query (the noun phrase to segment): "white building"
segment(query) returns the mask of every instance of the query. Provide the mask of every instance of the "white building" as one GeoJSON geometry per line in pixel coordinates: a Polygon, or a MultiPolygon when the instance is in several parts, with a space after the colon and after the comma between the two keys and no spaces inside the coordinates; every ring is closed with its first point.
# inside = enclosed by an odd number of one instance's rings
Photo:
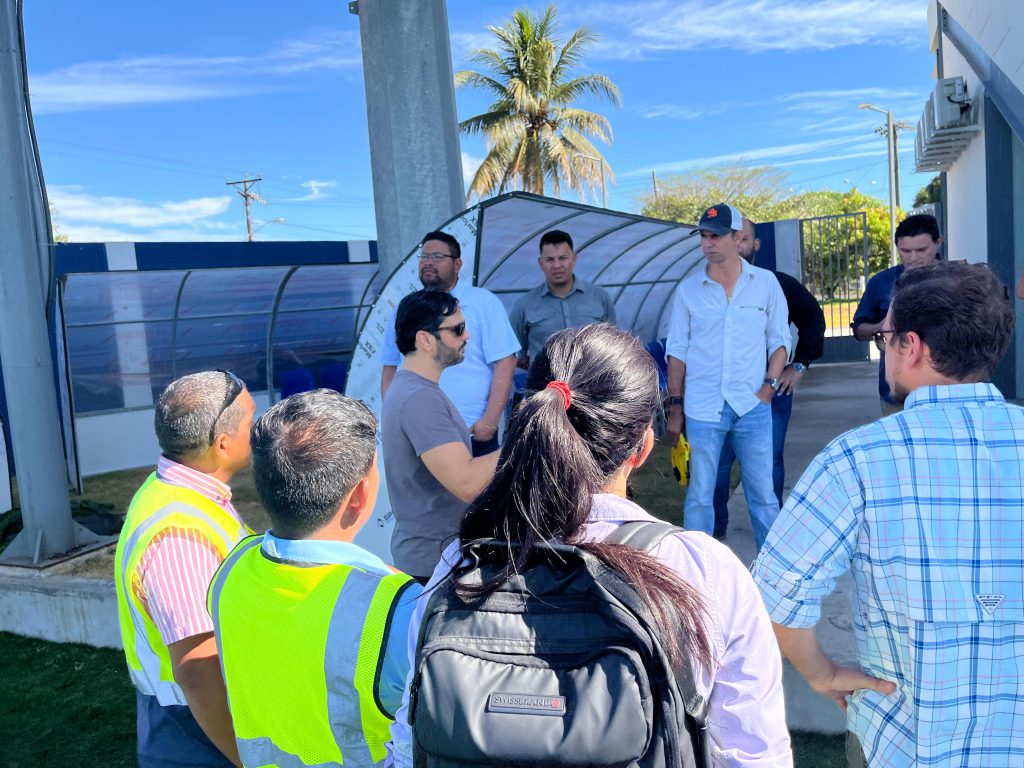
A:
{"type": "MultiPolygon", "coordinates": [[[[945,222],[947,242],[944,251],[949,258],[986,263],[1011,288],[1024,268],[1024,42],[1024,0],[929,0],[929,29],[931,46],[936,55],[937,87],[918,125],[917,169],[944,171],[943,218],[945,222]]],[[[1008,397],[1024,398],[1024,312],[1019,312],[1015,346],[997,371],[995,381],[1008,397]]]]}

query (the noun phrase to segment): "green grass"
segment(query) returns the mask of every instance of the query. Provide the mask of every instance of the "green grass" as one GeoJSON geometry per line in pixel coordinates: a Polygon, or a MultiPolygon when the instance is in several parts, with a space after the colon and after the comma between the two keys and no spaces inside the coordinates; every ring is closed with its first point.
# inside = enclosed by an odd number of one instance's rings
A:
{"type": "MultiPolygon", "coordinates": [[[[56,644],[0,633],[0,768],[135,767],[135,698],[121,651],[68,644],[56,644]]],[[[633,476],[631,484],[636,502],[661,519],[680,525],[685,491],[672,479],[668,446],[658,443],[646,464],[633,476]]],[[[843,737],[796,732],[792,733],[796,768],[841,768],[846,765],[843,737]]],[[[144,474],[115,473],[105,483],[98,478],[86,494],[122,511],[144,474]]],[[[254,512],[245,516],[258,524],[258,514],[254,512]]],[[[834,705],[822,698],[822,707],[834,705]]]]}
{"type": "Polygon", "coordinates": [[[0,633],[0,765],[4,768],[60,768],[74,766],[102,766],[106,768],[127,768],[135,765],[135,695],[129,680],[122,651],[67,644],[56,644],[0,633]]]}
{"type": "MultiPolygon", "coordinates": [[[[85,766],[102,766],[106,768],[128,768],[135,765],[135,696],[126,671],[123,654],[119,650],[99,649],[73,644],[57,644],[0,633],[0,678],[4,695],[0,696],[0,767],[5,768],[66,768],[85,766]]],[[[846,765],[842,737],[793,732],[792,736],[797,768],[841,768],[846,765]]],[[[823,699],[822,706],[832,706],[823,699]]]]}

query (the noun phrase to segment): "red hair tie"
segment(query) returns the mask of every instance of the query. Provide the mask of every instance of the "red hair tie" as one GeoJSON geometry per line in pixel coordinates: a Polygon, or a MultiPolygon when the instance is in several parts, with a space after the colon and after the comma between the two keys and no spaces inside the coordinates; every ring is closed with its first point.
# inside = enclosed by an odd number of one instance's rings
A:
{"type": "Polygon", "coordinates": [[[562,395],[565,410],[567,411],[571,405],[572,399],[571,392],[568,384],[563,381],[552,381],[545,387],[548,389],[554,389],[562,395]]]}

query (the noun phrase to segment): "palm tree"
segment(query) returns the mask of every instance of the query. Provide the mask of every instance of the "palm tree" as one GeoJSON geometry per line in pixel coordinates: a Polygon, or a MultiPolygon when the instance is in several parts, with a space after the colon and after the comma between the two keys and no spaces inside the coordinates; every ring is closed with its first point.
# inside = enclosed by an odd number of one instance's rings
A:
{"type": "Polygon", "coordinates": [[[473,86],[489,92],[496,98],[485,113],[461,121],[460,130],[467,135],[483,134],[487,140],[488,153],[472,179],[467,199],[518,189],[544,195],[546,183],[557,197],[565,187],[582,195],[594,191],[605,175],[613,179],[609,165],[587,136],[611,143],[612,129],[606,117],[571,105],[583,96],[605,97],[618,107],[621,103],[620,91],[608,77],[598,74],[571,76],[571,70],[578,66],[584,53],[596,42],[596,36],[584,27],[577,29],[562,46],[557,38],[556,8],[549,5],[540,17],[525,9],[517,10],[505,25],[488,27],[498,40],[497,47],[474,50],[469,60],[480,65],[483,72],[467,70],[456,73],[456,87],[473,86]]]}

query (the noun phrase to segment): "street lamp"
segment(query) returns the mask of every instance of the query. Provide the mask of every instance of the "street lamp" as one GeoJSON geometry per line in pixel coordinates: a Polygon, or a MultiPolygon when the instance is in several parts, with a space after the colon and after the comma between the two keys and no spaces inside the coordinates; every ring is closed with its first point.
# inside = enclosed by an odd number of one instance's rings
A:
{"type": "Polygon", "coordinates": [[[275,224],[284,223],[285,219],[281,217],[278,217],[272,220],[263,222],[263,223],[254,229],[252,231],[248,238],[250,242],[253,240],[253,236],[259,231],[263,228],[270,224],[275,224]]]}
{"type": "Polygon", "coordinates": [[[861,109],[868,109],[885,115],[888,156],[889,184],[889,211],[890,233],[891,265],[896,265],[898,259],[895,244],[897,193],[897,169],[898,157],[896,153],[896,130],[891,110],[884,110],[870,104],[862,103],[857,106],[861,109]]]}

